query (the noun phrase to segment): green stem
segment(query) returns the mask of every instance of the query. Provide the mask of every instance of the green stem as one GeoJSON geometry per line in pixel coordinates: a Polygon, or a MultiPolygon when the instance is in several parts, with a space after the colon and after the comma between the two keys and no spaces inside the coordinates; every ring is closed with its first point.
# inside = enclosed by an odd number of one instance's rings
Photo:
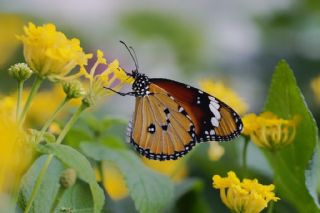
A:
{"type": "Polygon", "coordinates": [[[53,159],[53,155],[51,154],[50,154],[43,165],[41,169],[37,179],[33,188],[32,193],[26,207],[24,211],[24,213],[28,213],[30,210],[33,202],[42,183],[42,181],[47,170],[49,166],[52,159],[53,159]]]}
{"type": "Polygon", "coordinates": [[[44,80],[40,77],[38,76],[37,75],[35,79],[29,95],[23,110],[19,118],[19,121],[21,125],[24,122],[27,111],[28,112],[31,105],[32,101],[40,86],[43,81],[44,80]]]}
{"type": "Polygon", "coordinates": [[[66,190],[66,188],[65,188],[61,186],[60,185],[57,195],[56,194],[55,199],[51,207],[50,212],[50,213],[54,213],[56,208],[57,208],[58,205],[63,195],[66,190]]]}
{"type": "Polygon", "coordinates": [[[242,155],[243,171],[243,176],[246,177],[247,175],[247,153],[249,141],[249,138],[245,137],[245,139],[243,149],[242,155]]]}
{"type": "Polygon", "coordinates": [[[24,81],[18,81],[18,89],[17,87],[18,91],[17,104],[16,115],[16,119],[18,122],[21,112],[21,105],[22,101],[23,87],[24,81]]]}
{"type": "Polygon", "coordinates": [[[52,114],[48,120],[46,122],[42,128],[40,132],[40,134],[36,144],[40,141],[42,137],[45,132],[49,127],[54,120],[58,114],[58,113],[62,111],[63,108],[67,103],[70,99],[71,98],[66,97],[60,104],[52,114]]]}
{"type": "Polygon", "coordinates": [[[59,135],[55,143],[58,144],[60,144],[68,132],[74,124],[78,119],[80,115],[87,107],[86,105],[82,104],[81,105],[78,109],[73,115],[65,126],[64,128],[59,135]]]}
{"type": "Polygon", "coordinates": [[[274,202],[272,201],[270,201],[270,203],[268,207],[267,213],[272,213],[274,208],[274,202]]]}
{"type": "MultiPolygon", "coordinates": [[[[24,213],[28,213],[29,212],[33,202],[35,198],[42,183],[42,181],[47,170],[52,159],[53,159],[53,155],[51,154],[50,154],[47,159],[45,163],[42,167],[40,172],[38,176],[30,198],[27,204],[27,206],[24,212],[24,213]]],[[[64,138],[75,122],[76,122],[80,115],[87,107],[86,105],[82,104],[78,109],[73,115],[67,123],[64,128],[61,132],[57,139],[55,143],[58,144],[60,144],[64,138]]]]}

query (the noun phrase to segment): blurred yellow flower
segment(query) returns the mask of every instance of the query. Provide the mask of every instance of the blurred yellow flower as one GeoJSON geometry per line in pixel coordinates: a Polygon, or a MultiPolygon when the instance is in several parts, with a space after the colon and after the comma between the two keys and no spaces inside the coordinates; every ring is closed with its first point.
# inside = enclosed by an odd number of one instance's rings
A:
{"type": "Polygon", "coordinates": [[[26,61],[33,71],[42,77],[46,77],[56,79],[61,79],[69,73],[74,68],[79,65],[81,70],[75,76],[79,76],[84,74],[84,65],[86,65],[88,60],[93,55],[89,54],[85,54],[80,46],[80,42],[77,38],[69,39],[62,32],[56,31],[56,28],[54,24],[46,24],[42,26],[36,26],[32,23],[29,23],[24,29],[25,34],[16,37],[23,42],[24,48],[24,56],[26,61]]]}
{"type": "Polygon", "coordinates": [[[110,90],[105,89],[104,87],[110,88],[115,91],[119,91],[125,84],[132,84],[134,79],[126,74],[124,70],[120,67],[119,62],[117,59],[112,62],[108,64],[106,58],[105,60],[104,55],[101,50],[97,50],[96,58],[93,64],[86,67],[86,76],[90,81],[88,90],[87,95],[84,100],[88,105],[94,104],[97,98],[106,95],[111,95],[115,93],[110,90]]]}
{"type": "Polygon", "coordinates": [[[184,159],[182,158],[172,161],[161,161],[153,160],[143,157],[142,158],[142,159],[146,166],[147,166],[153,170],[165,175],[171,178],[173,181],[177,182],[181,181],[185,179],[188,173],[188,170],[184,159]]]}
{"type": "Polygon", "coordinates": [[[270,112],[264,112],[259,116],[252,114],[245,115],[242,120],[244,125],[243,135],[250,136],[253,143],[260,147],[274,150],[289,144],[293,142],[296,134],[296,127],[299,121],[299,116],[295,116],[293,119],[289,120],[282,119],[277,117],[277,116],[270,112]]]}
{"type": "Polygon", "coordinates": [[[235,110],[238,114],[242,115],[243,114],[248,110],[248,106],[246,102],[233,90],[225,85],[223,82],[219,81],[220,82],[215,82],[211,80],[204,80],[200,81],[200,86],[204,91],[217,98],[224,102],[235,110]]]}
{"type": "Polygon", "coordinates": [[[224,155],[225,151],[223,146],[221,146],[218,142],[214,141],[213,141],[209,143],[208,155],[210,160],[215,161],[221,160],[219,159],[224,155]]]}
{"type": "Polygon", "coordinates": [[[12,115],[10,117],[10,111],[5,111],[0,107],[0,133],[1,134],[0,147],[0,193],[12,193],[12,190],[16,190],[21,177],[27,168],[32,158],[33,149],[31,144],[28,143],[27,139],[27,135],[23,129],[18,125],[12,115]]]}
{"type": "Polygon", "coordinates": [[[316,101],[317,101],[319,105],[320,103],[320,76],[317,77],[313,79],[312,79],[311,83],[311,87],[314,93],[316,101]]]}
{"type": "MultiPolygon", "coordinates": [[[[114,200],[119,200],[124,198],[129,195],[128,194],[128,190],[125,183],[123,175],[120,172],[116,167],[107,162],[103,162],[103,174],[104,180],[102,180],[105,189],[110,197],[114,200]]],[[[98,170],[96,170],[97,178],[97,180],[101,180],[100,174],[99,174],[98,170]]]]}
{"type": "Polygon", "coordinates": [[[248,179],[245,179],[241,182],[233,171],[229,171],[227,177],[222,177],[218,175],[213,175],[213,187],[220,190],[220,196],[223,202],[232,212],[239,213],[258,213],[267,207],[269,201],[277,201],[281,198],[276,197],[273,191],[275,188],[273,184],[267,185],[263,185],[259,183],[257,179],[252,180],[248,179]]]}
{"type": "Polygon", "coordinates": [[[56,135],[60,134],[61,130],[61,129],[58,123],[54,122],[49,126],[49,132],[56,135]]]}
{"type": "Polygon", "coordinates": [[[15,35],[21,33],[23,24],[23,22],[22,18],[16,15],[10,14],[5,14],[1,13],[0,16],[0,68],[4,65],[5,65],[15,52],[15,51],[18,47],[19,43],[15,37],[15,35]]]}

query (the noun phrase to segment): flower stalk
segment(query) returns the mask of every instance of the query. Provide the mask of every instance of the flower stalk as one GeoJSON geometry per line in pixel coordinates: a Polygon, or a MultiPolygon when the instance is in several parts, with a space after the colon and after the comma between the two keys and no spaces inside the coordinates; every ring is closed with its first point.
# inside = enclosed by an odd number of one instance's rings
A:
{"type": "Polygon", "coordinates": [[[23,90],[24,81],[18,81],[17,89],[18,91],[17,103],[16,112],[16,120],[18,121],[20,117],[21,111],[22,98],[23,90]]]}
{"type": "Polygon", "coordinates": [[[242,167],[243,171],[241,172],[243,172],[243,176],[246,177],[247,175],[247,152],[250,138],[249,137],[245,137],[243,148],[242,157],[242,165],[243,163],[242,167]]]}
{"type": "Polygon", "coordinates": [[[35,79],[29,95],[23,110],[19,118],[20,125],[22,125],[25,119],[26,115],[30,108],[32,101],[34,97],[38,91],[43,80],[40,76],[37,75],[35,79]]]}

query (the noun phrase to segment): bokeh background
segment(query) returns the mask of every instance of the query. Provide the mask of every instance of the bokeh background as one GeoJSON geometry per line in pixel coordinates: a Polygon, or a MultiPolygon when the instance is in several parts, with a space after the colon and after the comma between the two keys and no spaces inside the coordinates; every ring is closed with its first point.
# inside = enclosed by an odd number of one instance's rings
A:
{"type": "MultiPolygon", "coordinates": [[[[16,89],[16,84],[9,76],[6,70],[11,64],[23,61],[22,47],[12,35],[21,33],[23,25],[30,21],[40,25],[44,23],[52,22],[70,38],[75,37],[79,38],[86,52],[93,52],[97,49],[103,49],[108,60],[119,59],[121,66],[128,71],[134,69],[134,64],[128,52],[118,41],[122,40],[134,47],[140,66],[140,72],[146,73],[149,77],[160,77],[173,79],[199,87],[199,82],[204,79],[223,82],[237,93],[249,106],[248,112],[261,113],[275,65],[281,59],[286,59],[293,69],[300,87],[312,112],[319,123],[320,109],[310,85],[311,80],[320,75],[320,0],[264,0],[260,1],[248,0],[233,1],[229,0],[169,1],[144,0],[136,1],[121,0],[115,1],[97,0],[85,1],[67,0],[46,1],[36,0],[21,1],[15,0],[0,0],[0,90],[2,94],[9,94],[16,89]]],[[[206,206],[219,206],[217,193],[211,187],[211,177],[215,170],[227,171],[239,164],[240,156],[224,155],[220,161],[214,164],[203,163],[201,156],[195,156],[189,163],[189,176],[202,177],[206,182],[202,183],[204,193],[200,193],[207,202],[199,203],[205,210],[206,206]]],[[[129,97],[113,96],[93,112],[99,116],[113,116],[128,119],[134,108],[134,99],[129,97]]],[[[272,173],[261,154],[253,145],[249,147],[248,166],[262,175],[262,182],[271,183],[272,173]]],[[[229,147],[225,145],[225,149],[240,149],[240,145],[229,147]]],[[[207,149],[204,145],[199,149],[207,149]]],[[[51,104],[46,102],[44,107],[51,104]]]]}

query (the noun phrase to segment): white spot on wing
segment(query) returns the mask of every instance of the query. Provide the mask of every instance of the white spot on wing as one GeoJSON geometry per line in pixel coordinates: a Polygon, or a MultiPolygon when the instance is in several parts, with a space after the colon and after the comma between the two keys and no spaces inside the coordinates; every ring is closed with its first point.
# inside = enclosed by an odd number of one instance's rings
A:
{"type": "Polygon", "coordinates": [[[210,135],[214,135],[215,133],[215,131],[214,130],[210,130],[210,135]]]}
{"type": "Polygon", "coordinates": [[[214,102],[218,103],[218,102],[214,97],[210,96],[209,95],[209,100],[214,102]]]}
{"type": "Polygon", "coordinates": [[[219,110],[220,106],[217,102],[211,101],[210,104],[212,104],[217,110],[218,108],[219,110]]]}
{"type": "Polygon", "coordinates": [[[211,121],[212,125],[216,127],[220,126],[219,125],[219,122],[217,118],[213,117],[212,116],[211,121]]]}
{"type": "Polygon", "coordinates": [[[214,105],[210,104],[212,103],[210,101],[209,107],[211,111],[214,115],[214,117],[218,120],[220,120],[221,116],[218,110],[219,109],[216,109],[214,105]]]}

